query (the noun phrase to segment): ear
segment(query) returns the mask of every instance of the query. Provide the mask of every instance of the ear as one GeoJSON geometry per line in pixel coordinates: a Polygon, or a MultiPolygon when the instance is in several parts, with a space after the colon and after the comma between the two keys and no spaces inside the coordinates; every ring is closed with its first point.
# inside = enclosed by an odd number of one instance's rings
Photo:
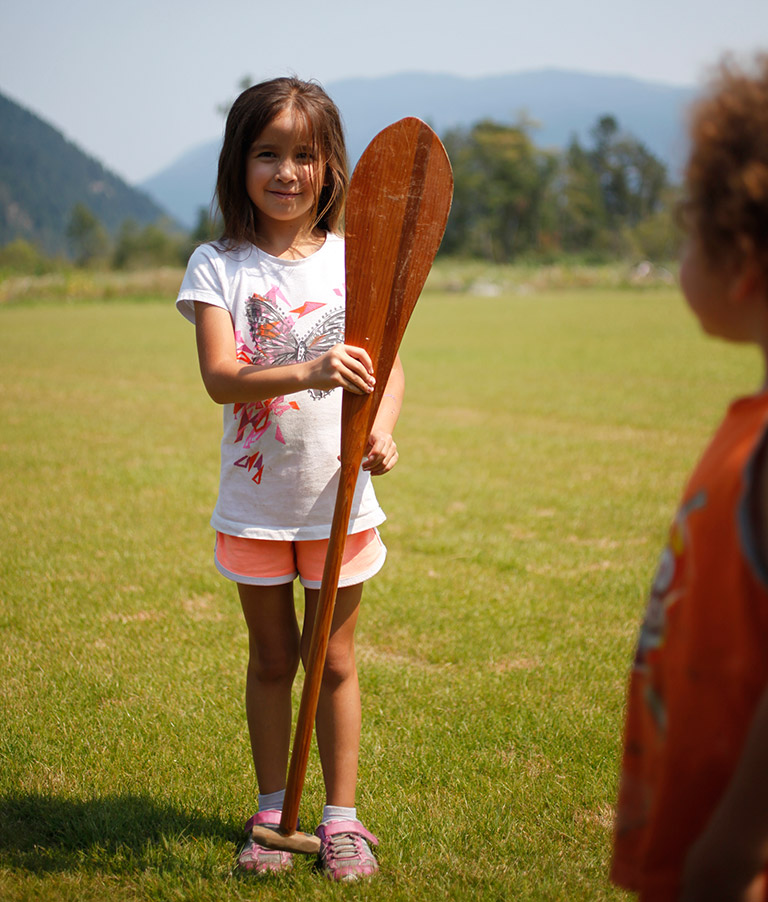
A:
{"type": "Polygon", "coordinates": [[[735,269],[731,280],[729,294],[732,302],[741,305],[756,297],[764,301],[768,296],[765,275],[752,254],[744,257],[735,269]]]}

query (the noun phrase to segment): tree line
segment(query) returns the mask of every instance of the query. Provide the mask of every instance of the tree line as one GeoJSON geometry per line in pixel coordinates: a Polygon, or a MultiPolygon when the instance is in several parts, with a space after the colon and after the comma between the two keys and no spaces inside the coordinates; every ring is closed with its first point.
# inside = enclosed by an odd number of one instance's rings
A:
{"type": "Polygon", "coordinates": [[[670,183],[667,167],[641,141],[621,129],[615,117],[608,115],[598,118],[584,144],[575,135],[563,151],[537,147],[532,138],[533,125],[524,121],[509,126],[485,119],[466,129],[453,129],[443,139],[454,169],[455,187],[453,205],[441,251],[445,254],[505,263],[521,258],[548,259],[564,255],[580,255],[593,260],[641,257],[657,261],[671,260],[677,254],[679,238],[674,213],[678,190],[670,183]]]}
{"type": "MultiPolygon", "coordinates": [[[[510,125],[484,119],[470,127],[453,129],[442,137],[454,170],[455,187],[453,204],[440,254],[507,264],[519,259],[549,261],[566,256],[579,256],[588,262],[632,258],[666,261],[677,255],[679,236],[673,215],[679,189],[671,184],[666,166],[640,140],[622,130],[614,116],[606,115],[597,120],[584,143],[574,136],[563,151],[537,147],[533,139],[534,124],[524,121],[510,125]]],[[[127,220],[113,239],[93,211],[80,202],[73,207],[66,232],[70,258],[77,266],[128,269],[184,265],[195,245],[216,235],[216,226],[205,209],[200,209],[197,227],[187,234],[167,223],[143,226],[127,220]]],[[[0,268],[39,272],[53,265],[35,247],[19,239],[0,249],[0,268]]]]}
{"type": "Polygon", "coordinates": [[[24,239],[15,239],[0,249],[0,275],[5,271],[41,274],[73,265],[83,268],[125,270],[138,270],[155,268],[184,266],[196,245],[216,237],[216,225],[211,219],[207,210],[200,208],[197,226],[190,232],[183,231],[170,222],[162,222],[141,226],[133,220],[125,220],[114,239],[93,211],[82,202],[73,206],[66,228],[67,257],[54,258],[48,256],[32,243],[24,239]]]}

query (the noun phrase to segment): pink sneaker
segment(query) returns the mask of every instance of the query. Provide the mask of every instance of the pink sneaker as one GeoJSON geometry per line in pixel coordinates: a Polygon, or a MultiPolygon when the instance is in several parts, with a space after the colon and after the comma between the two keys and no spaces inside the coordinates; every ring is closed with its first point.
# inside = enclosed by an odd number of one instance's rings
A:
{"type": "Polygon", "coordinates": [[[321,824],[315,832],[322,842],[318,861],[324,872],[329,878],[339,881],[354,881],[361,878],[373,876],[378,870],[378,864],[368,844],[378,846],[378,840],[358,821],[332,821],[327,824],[321,824]]]}
{"type": "Polygon", "coordinates": [[[245,825],[246,841],[238,856],[237,864],[241,869],[260,874],[271,874],[290,871],[293,866],[293,856],[291,852],[269,849],[259,844],[252,838],[251,830],[255,824],[277,828],[281,818],[281,811],[270,809],[253,815],[245,825]]]}

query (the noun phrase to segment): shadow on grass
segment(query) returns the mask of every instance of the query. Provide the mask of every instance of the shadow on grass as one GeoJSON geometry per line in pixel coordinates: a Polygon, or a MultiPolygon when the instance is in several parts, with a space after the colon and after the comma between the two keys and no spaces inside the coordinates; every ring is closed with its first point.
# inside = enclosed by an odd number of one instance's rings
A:
{"type": "Polygon", "coordinates": [[[192,844],[201,849],[225,841],[235,843],[239,834],[234,824],[179,809],[146,796],[124,795],[78,800],[37,794],[27,795],[18,794],[0,797],[0,860],[5,866],[39,874],[70,870],[106,872],[116,874],[151,868],[169,870],[182,866],[180,846],[192,844]]]}

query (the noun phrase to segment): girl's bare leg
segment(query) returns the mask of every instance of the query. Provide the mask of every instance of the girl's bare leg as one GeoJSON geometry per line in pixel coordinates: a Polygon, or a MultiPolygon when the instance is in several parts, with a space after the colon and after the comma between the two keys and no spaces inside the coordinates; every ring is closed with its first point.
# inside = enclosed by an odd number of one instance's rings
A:
{"type": "MultiPolygon", "coordinates": [[[[354,649],[354,635],[363,587],[363,583],[338,590],[328,649],[318,705],[316,724],[317,741],[325,784],[327,804],[354,808],[357,778],[361,723],[361,705],[354,649]]],[[[302,658],[306,660],[320,591],[305,589],[306,605],[302,636],[302,658]]]]}
{"type": "Polygon", "coordinates": [[[239,595],[249,634],[249,658],[246,682],[246,710],[250,740],[259,789],[261,793],[277,792],[285,787],[287,767],[291,736],[291,689],[299,661],[299,630],[293,602],[293,583],[264,587],[238,584],[239,595]]]}

